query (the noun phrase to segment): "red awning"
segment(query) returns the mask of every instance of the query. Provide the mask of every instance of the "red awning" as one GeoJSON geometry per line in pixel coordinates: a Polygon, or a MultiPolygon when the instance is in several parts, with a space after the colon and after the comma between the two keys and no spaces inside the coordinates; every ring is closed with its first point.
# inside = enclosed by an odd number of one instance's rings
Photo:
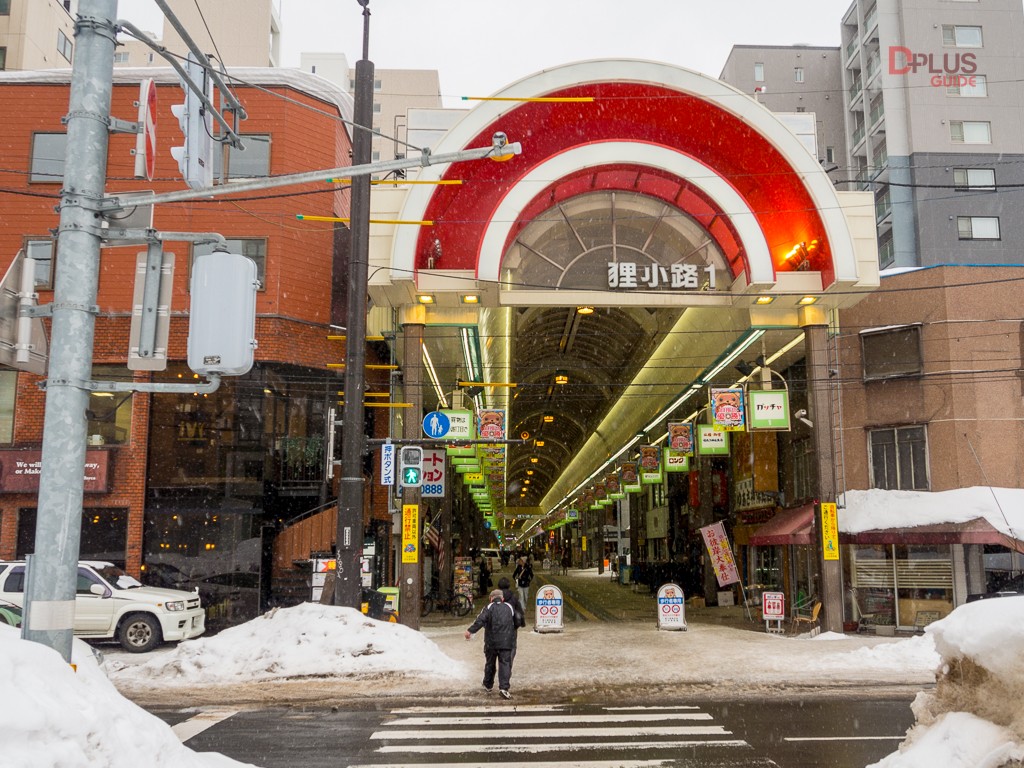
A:
{"type": "Polygon", "coordinates": [[[808,504],[797,508],[780,511],[771,519],[760,527],[750,536],[749,544],[755,546],[800,545],[807,545],[811,543],[811,526],[813,522],[815,508],[813,504],[808,504]]]}

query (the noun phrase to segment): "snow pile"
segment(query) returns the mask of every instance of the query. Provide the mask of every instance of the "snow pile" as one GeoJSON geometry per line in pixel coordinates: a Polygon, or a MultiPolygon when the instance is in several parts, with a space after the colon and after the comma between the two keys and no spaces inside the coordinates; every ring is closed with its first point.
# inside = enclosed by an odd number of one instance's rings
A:
{"type": "Polygon", "coordinates": [[[919,694],[913,706],[917,722],[898,751],[874,765],[878,768],[932,768],[938,764],[946,768],[993,768],[1024,765],[1024,663],[1024,596],[974,602],[959,607],[947,617],[930,625],[926,630],[942,659],[935,692],[919,694]]]}
{"type": "Polygon", "coordinates": [[[40,644],[22,640],[18,630],[0,623],[0,760],[5,768],[135,768],[140,765],[155,768],[240,768],[243,764],[216,753],[196,753],[182,745],[169,726],[121,696],[107,679],[89,647],[77,638],[73,643],[72,660],[77,666],[77,673],[55,651],[40,644]]]}
{"type": "MultiPolygon", "coordinates": [[[[213,637],[190,640],[133,668],[132,677],[157,681],[161,684],[219,684],[243,681],[250,682],[311,676],[332,678],[356,675],[418,672],[443,677],[463,678],[465,669],[440,651],[437,645],[420,633],[405,626],[370,619],[355,609],[309,603],[273,610],[253,620],[225,630],[213,637]]],[[[121,670],[112,663],[111,672],[115,675],[121,670]]]]}
{"type": "Polygon", "coordinates": [[[995,488],[986,486],[954,489],[940,492],[927,492],[873,489],[848,491],[838,499],[845,507],[839,515],[840,531],[850,534],[895,527],[912,527],[945,523],[964,523],[982,517],[997,530],[1018,539],[1024,539],[1024,489],[1010,488],[995,488]]]}

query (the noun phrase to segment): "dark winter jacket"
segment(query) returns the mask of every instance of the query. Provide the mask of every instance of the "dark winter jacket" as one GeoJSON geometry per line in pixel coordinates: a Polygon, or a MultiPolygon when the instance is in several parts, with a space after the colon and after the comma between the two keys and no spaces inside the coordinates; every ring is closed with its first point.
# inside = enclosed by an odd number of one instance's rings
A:
{"type": "Polygon", "coordinates": [[[522,628],[526,626],[525,612],[523,606],[516,593],[509,589],[502,589],[505,604],[512,605],[516,628],[522,628]]]}
{"type": "Polygon", "coordinates": [[[521,565],[517,565],[513,575],[517,585],[521,587],[529,587],[534,575],[532,567],[529,562],[521,565]]]}
{"type": "Polygon", "coordinates": [[[484,646],[489,649],[510,650],[515,646],[515,639],[516,633],[514,611],[513,607],[508,603],[497,599],[485,606],[468,630],[472,635],[484,627],[484,646]]]}

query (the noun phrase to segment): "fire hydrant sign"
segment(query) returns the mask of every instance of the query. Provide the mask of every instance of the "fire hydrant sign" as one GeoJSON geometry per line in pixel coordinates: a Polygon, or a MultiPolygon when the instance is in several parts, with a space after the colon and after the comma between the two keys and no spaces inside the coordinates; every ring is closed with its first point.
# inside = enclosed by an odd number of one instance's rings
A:
{"type": "Polygon", "coordinates": [[[552,585],[543,585],[538,589],[535,599],[535,631],[542,633],[563,631],[563,620],[564,608],[563,597],[560,589],[552,585]]]}
{"type": "Polygon", "coordinates": [[[785,618],[785,598],[783,592],[766,592],[762,593],[762,613],[767,632],[780,633],[782,630],[781,625],[785,618]],[[775,627],[770,627],[769,622],[775,622],[775,627]]]}
{"type": "Polygon", "coordinates": [[[668,583],[661,586],[657,594],[658,626],[659,630],[666,630],[685,631],[687,627],[685,616],[685,610],[684,595],[682,589],[676,584],[668,583]]]}

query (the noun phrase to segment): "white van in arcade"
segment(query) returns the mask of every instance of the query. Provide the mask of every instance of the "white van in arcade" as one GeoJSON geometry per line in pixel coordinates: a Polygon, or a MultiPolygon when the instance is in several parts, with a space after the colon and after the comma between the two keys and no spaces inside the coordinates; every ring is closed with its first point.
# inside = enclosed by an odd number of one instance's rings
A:
{"type": "MultiPolygon", "coordinates": [[[[197,637],[205,632],[205,610],[201,607],[199,593],[145,586],[110,562],[81,561],[78,568],[73,632],[75,636],[85,639],[116,639],[127,652],[140,653],[151,650],[162,642],[174,642],[197,637]]],[[[0,563],[0,598],[23,608],[26,567],[24,561],[0,563]]]]}

